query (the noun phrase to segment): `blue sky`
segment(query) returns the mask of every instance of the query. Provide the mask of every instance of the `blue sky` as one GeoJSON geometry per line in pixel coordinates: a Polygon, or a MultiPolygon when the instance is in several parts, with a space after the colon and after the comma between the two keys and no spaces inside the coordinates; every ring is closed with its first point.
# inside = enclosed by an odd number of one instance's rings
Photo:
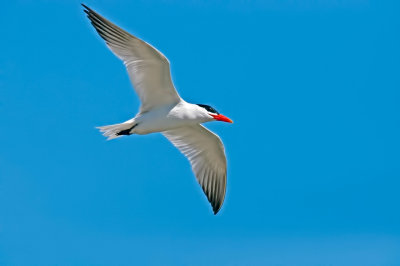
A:
{"type": "Polygon", "coordinates": [[[228,161],[228,186],[225,204],[216,217],[194,178],[187,160],[160,134],[126,137],[108,142],[94,127],[125,121],[135,115],[139,105],[122,64],[106,47],[90,25],[78,1],[38,1],[7,1],[0,10],[1,35],[0,84],[0,265],[400,265],[400,259],[400,116],[400,36],[400,3],[396,1],[339,0],[255,1],[87,1],[86,4],[114,22],[160,49],[171,61],[173,80],[181,96],[191,102],[208,104],[234,120],[235,124],[209,123],[207,127],[219,134],[225,144],[228,161]]]}

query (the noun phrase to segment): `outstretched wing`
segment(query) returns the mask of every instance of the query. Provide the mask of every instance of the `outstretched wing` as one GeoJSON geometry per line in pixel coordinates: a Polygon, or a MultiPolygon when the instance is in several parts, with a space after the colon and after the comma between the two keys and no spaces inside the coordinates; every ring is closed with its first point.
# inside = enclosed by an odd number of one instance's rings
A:
{"type": "Polygon", "coordinates": [[[201,125],[192,125],[190,126],[186,126],[175,129],[162,132],[163,135],[188,158],[192,166],[192,169],[197,179],[213,208],[214,214],[217,214],[223,203],[226,191],[226,180],[227,166],[223,143],[218,136],[201,125]]]}
{"type": "Polygon", "coordinates": [[[109,21],[88,7],[82,4],[89,19],[98,33],[105,41],[107,45],[113,52],[113,53],[123,61],[128,71],[129,76],[134,88],[140,99],[141,103],[141,111],[146,111],[154,107],[166,104],[171,104],[179,102],[180,98],[174,87],[171,79],[169,61],[163,54],[149,44],[137,38],[109,21]]]}

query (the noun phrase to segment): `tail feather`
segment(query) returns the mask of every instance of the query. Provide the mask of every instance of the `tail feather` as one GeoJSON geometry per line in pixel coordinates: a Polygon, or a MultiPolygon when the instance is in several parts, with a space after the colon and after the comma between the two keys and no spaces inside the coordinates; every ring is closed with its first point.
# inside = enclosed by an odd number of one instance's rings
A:
{"type": "Polygon", "coordinates": [[[107,140],[109,140],[117,138],[127,134],[118,134],[121,132],[126,131],[129,129],[134,127],[134,123],[130,119],[129,121],[122,123],[110,125],[103,126],[97,127],[96,128],[100,130],[103,134],[103,136],[107,137],[107,140]]]}

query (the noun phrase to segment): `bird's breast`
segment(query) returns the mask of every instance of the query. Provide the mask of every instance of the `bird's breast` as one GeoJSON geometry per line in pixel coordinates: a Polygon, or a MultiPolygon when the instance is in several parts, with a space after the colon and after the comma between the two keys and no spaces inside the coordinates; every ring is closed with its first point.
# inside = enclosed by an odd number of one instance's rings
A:
{"type": "Polygon", "coordinates": [[[139,134],[147,134],[156,132],[160,132],[188,125],[196,124],[204,122],[195,117],[191,113],[181,109],[177,108],[159,108],[161,109],[152,110],[148,112],[139,115],[134,119],[137,121],[137,125],[132,133],[139,134]]]}

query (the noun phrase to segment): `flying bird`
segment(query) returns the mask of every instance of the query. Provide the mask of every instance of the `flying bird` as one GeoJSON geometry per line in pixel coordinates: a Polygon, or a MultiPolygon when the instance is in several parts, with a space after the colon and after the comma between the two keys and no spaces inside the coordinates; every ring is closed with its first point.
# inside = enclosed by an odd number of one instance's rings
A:
{"type": "Polygon", "coordinates": [[[232,120],[217,112],[213,107],[202,104],[192,104],[185,101],[180,97],[173,84],[170,73],[170,68],[168,59],[154,47],[117,26],[82,3],[84,10],[95,29],[115,55],[122,60],[127,69],[132,84],[141,102],[140,110],[135,117],[122,123],[97,127],[109,139],[115,139],[126,135],[139,134],[139,135],[160,132],[177,148],[187,157],[190,162],[195,175],[213,209],[214,214],[218,213],[223,203],[226,191],[227,165],[223,143],[219,137],[200,124],[212,121],[220,121],[232,123],[232,120]]]}

